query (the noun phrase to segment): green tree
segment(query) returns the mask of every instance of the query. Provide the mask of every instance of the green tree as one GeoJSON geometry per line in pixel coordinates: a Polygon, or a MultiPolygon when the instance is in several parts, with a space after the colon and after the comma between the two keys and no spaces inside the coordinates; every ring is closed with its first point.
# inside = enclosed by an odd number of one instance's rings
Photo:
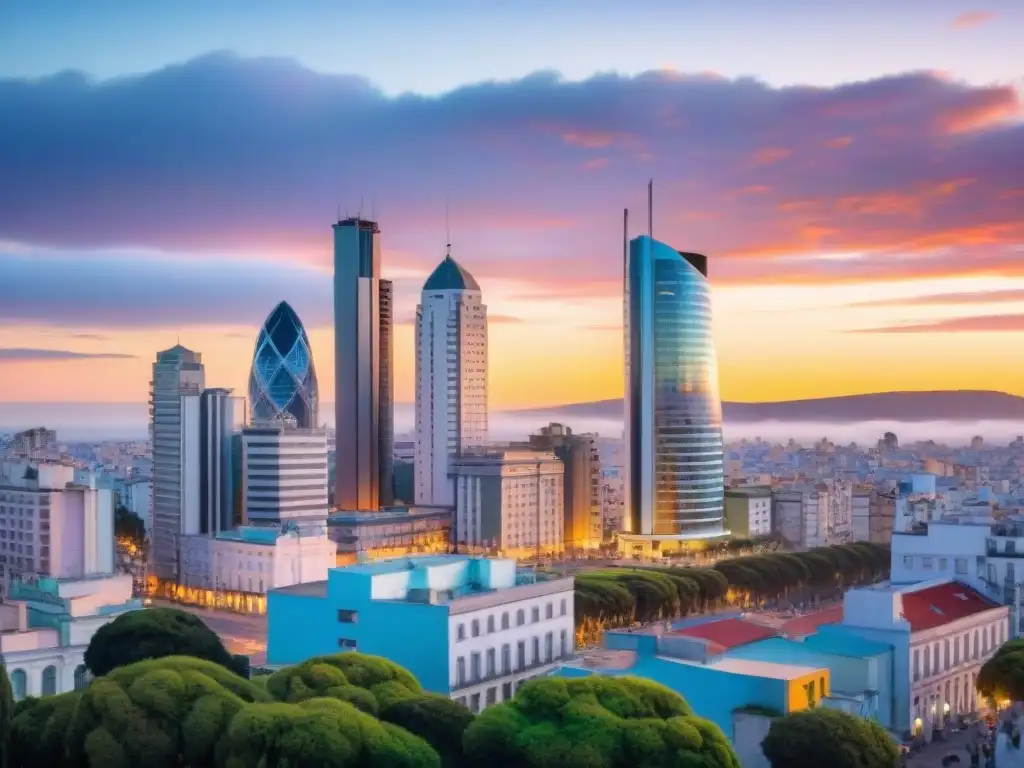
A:
{"type": "Polygon", "coordinates": [[[438,753],[424,741],[399,727],[376,719],[347,702],[329,698],[312,698],[297,704],[265,703],[247,705],[233,718],[227,737],[228,753],[226,768],[314,766],[325,768],[441,768],[438,753]]]}
{"type": "Polygon", "coordinates": [[[788,715],[774,720],[762,745],[763,752],[773,768],[803,768],[809,764],[809,756],[813,756],[813,763],[831,768],[890,768],[896,765],[899,757],[899,750],[894,740],[878,723],[833,709],[817,708],[788,715]]]}
{"type": "Polygon", "coordinates": [[[137,515],[125,507],[120,505],[115,510],[114,523],[115,536],[127,538],[137,543],[141,544],[146,538],[146,534],[144,521],[137,515]]]}
{"type": "Polygon", "coordinates": [[[181,656],[168,656],[119,667],[96,679],[81,694],[66,734],[67,753],[70,765],[94,768],[170,768],[184,765],[195,766],[223,765],[228,755],[227,731],[234,718],[247,704],[270,701],[265,691],[213,661],[181,656]]]}
{"type": "Polygon", "coordinates": [[[139,661],[177,655],[193,657],[210,661],[237,672],[247,673],[226,649],[218,636],[193,614],[173,608],[158,607],[126,613],[100,628],[93,636],[84,654],[85,664],[95,677],[101,676],[118,667],[139,661]]]}
{"type": "Polygon", "coordinates": [[[11,734],[11,723],[13,715],[14,705],[12,689],[5,665],[0,659],[0,768],[6,768],[8,764],[8,753],[11,734]]]}
{"type": "Polygon", "coordinates": [[[997,700],[1008,699],[1015,702],[1024,700],[1024,640],[1010,640],[1002,645],[990,659],[979,670],[977,681],[978,691],[985,697],[997,700]]]}
{"type": "Polygon", "coordinates": [[[462,765],[462,745],[465,732],[475,718],[468,708],[444,696],[432,694],[421,694],[397,700],[383,708],[380,713],[381,719],[399,726],[423,739],[438,752],[443,768],[457,768],[462,765]]]}
{"type": "Polygon", "coordinates": [[[705,768],[739,768],[739,763],[724,734],[715,724],[695,716],[686,702],[671,690],[638,678],[592,676],[578,679],[548,678],[532,681],[523,686],[513,699],[485,710],[467,729],[463,741],[466,767],[471,768],[664,768],[689,765],[705,768]]]}
{"type": "Polygon", "coordinates": [[[31,768],[35,766],[46,766],[50,768],[60,768],[73,765],[66,754],[65,736],[75,714],[81,695],[80,691],[39,698],[30,697],[19,703],[16,714],[11,723],[10,748],[7,764],[8,768],[31,768]]]}

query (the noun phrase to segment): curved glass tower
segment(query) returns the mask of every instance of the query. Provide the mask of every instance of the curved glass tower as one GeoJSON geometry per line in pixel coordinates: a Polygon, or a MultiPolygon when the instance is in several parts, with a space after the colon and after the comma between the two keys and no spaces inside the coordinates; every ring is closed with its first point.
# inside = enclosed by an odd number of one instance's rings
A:
{"type": "Polygon", "coordinates": [[[706,256],[680,252],[645,235],[630,241],[626,272],[627,284],[626,351],[627,361],[626,435],[628,450],[628,532],[635,535],[680,539],[716,537],[724,534],[724,487],[722,426],[716,354],[712,334],[712,316],[706,256]]]}
{"type": "Polygon", "coordinates": [[[252,424],[279,423],[304,429],[312,429],[318,427],[318,409],[319,395],[316,375],[308,337],[296,313],[286,302],[281,302],[271,313],[263,325],[257,339],[249,381],[249,394],[252,424]]]}

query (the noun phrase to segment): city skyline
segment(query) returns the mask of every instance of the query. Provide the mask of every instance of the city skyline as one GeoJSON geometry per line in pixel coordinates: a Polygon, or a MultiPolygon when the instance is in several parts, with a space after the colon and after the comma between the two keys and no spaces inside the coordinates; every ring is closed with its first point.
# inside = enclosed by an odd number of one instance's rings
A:
{"type": "MultiPolygon", "coordinates": [[[[680,15],[661,2],[646,4],[665,21],[646,47],[632,43],[615,52],[594,43],[613,28],[634,34],[641,22],[599,3],[584,38],[593,52],[567,59],[546,30],[531,53],[483,56],[480,66],[429,63],[406,75],[353,49],[330,59],[320,37],[301,47],[289,37],[302,25],[336,18],[323,8],[300,15],[271,45],[267,34],[276,12],[259,2],[250,31],[226,31],[231,12],[218,13],[194,42],[174,32],[191,11],[130,11],[119,22],[128,31],[170,15],[162,45],[97,55],[84,33],[70,47],[33,45],[30,33],[0,57],[0,140],[15,150],[0,166],[14,193],[0,197],[0,402],[139,402],[145,399],[152,352],[180,343],[204,354],[210,381],[244,392],[252,343],[268,308],[286,300],[304,320],[323,391],[333,391],[329,241],[323,227],[337,215],[375,214],[385,228],[383,277],[394,283],[395,402],[413,402],[415,305],[424,280],[444,253],[446,207],[450,207],[453,247],[489,297],[490,406],[503,410],[622,396],[621,286],[616,213],[624,203],[638,210],[640,181],[655,176],[658,237],[710,258],[722,398],[731,401],[770,401],[890,390],[999,389],[1024,395],[1024,359],[1006,355],[1006,345],[1024,325],[1024,145],[1019,74],[1007,64],[1024,10],[1005,0],[977,8],[944,1],[917,12],[872,6],[873,23],[890,29],[870,58],[853,52],[868,30],[842,16],[791,0],[762,28],[794,27],[761,50],[790,44],[790,57],[754,56],[742,45],[732,59],[700,47],[668,45],[667,30],[705,38],[725,22],[707,8],[680,15]],[[794,42],[795,31],[820,30],[840,22],[850,38],[834,50],[794,42]],[[948,365],[950,344],[972,350],[972,365],[948,365]],[[173,132],[163,127],[168,107],[189,118],[173,132]],[[135,129],[118,134],[109,120],[135,129]],[[68,68],[89,73],[48,76],[68,68]]],[[[44,10],[2,10],[0,23],[39,30],[44,10]]],[[[428,28],[485,18],[452,1],[428,28]]],[[[94,18],[53,23],[99,24],[109,10],[102,3],[94,18]]],[[[565,3],[550,18],[566,22],[574,4],[565,3]]],[[[406,40],[411,30],[396,24],[389,40],[406,40]]]]}

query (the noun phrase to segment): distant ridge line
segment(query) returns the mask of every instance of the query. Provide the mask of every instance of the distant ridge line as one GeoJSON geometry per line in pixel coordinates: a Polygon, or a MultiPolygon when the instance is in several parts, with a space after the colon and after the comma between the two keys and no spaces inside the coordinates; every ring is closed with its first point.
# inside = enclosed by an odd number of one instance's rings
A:
{"type": "MultiPolygon", "coordinates": [[[[723,402],[723,419],[728,422],[741,423],[772,421],[849,423],[871,421],[920,422],[935,421],[1010,420],[1021,419],[1024,432],[1024,398],[1004,392],[985,390],[936,390],[932,391],[898,391],[761,403],[739,402],[723,402]]],[[[622,402],[619,398],[585,403],[517,410],[518,415],[555,416],[569,420],[573,418],[621,419],[622,402]]]]}

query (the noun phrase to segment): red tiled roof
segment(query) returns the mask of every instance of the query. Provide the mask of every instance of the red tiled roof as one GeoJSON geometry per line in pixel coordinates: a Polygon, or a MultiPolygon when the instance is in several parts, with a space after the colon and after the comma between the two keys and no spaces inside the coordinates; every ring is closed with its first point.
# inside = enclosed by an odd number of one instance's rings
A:
{"type": "Polygon", "coordinates": [[[735,618],[728,618],[671,631],[671,635],[688,637],[705,640],[718,646],[725,650],[772,637],[777,636],[777,632],[772,628],[735,618]]]}
{"type": "Polygon", "coordinates": [[[997,603],[989,600],[976,591],[959,582],[951,582],[917,591],[905,592],[902,597],[903,607],[903,617],[910,623],[912,632],[924,631],[999,607],[997,603]]]}
{"type": "Polygon", "coordinates": [[[838,605],[789,620],[781,625],[780,630],[783,634],[793,636],[804,636],[812,634],[822,625],[839,623],[843,618],[843,605],[838,605]]]}

